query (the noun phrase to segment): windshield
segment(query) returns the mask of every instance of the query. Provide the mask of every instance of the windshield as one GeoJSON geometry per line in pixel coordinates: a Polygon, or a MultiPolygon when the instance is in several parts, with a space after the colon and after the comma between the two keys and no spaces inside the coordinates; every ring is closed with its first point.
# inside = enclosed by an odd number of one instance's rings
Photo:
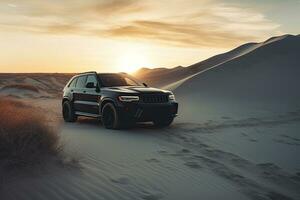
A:
{"type": "Polygon", "coordinates": [[[108,87],[123,86],[141,86],[143,85],[136,80],[136,79],[131,76],[130,76],[127,74],[119,74],[115,73],[117,74],[98,74],[99,77],[101,81],[101,85],[104,87],[108,87]]]}

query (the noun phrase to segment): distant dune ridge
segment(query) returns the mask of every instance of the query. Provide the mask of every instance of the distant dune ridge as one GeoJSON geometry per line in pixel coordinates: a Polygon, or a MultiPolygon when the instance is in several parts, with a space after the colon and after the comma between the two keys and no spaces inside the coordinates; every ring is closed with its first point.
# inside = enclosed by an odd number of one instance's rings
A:
{"type": "Polygon", "coordinates": [[[15,89],[26,90],[36,93],[40,92],[39,91],[39,89],[32,85],[22,84],[14,84],[10,85],[7,85],[0,89],[3,91],[6,90],[15,89]]]}
{"type": "Polygon", "coordinates": [[[199,62],[187,67],[183,67],[181,66],[169,69],[167,68],[163,68],[153,69],[143,68],[139,70],[135,73],[135,76],[143,80],[151,85],[159,87],[164,87],[175,82],[196,74],[197,73],[210,68],[221,64],[244,55],[258,48],[273,42],[290,38],[295,38],[295,40],[299,40],[299,35],[295,36],[291,35],[282,35],[284,36],[273,37],[263,42],[259,43],[247,43],[240,46],[228,52],[214,56],[203,61],[199,62]]]}
{"type": "Polygon", "coordinates": [[[38,98],[42,97],[51,98],[56,98],[60,96],[63,88],[67,81],[75,74],[67,74],[47,73],[43,74],[37,73],[23,73],[19,74],[0,74],[0,95],[8,96],[21,97],[31,97],[38,98]]]}

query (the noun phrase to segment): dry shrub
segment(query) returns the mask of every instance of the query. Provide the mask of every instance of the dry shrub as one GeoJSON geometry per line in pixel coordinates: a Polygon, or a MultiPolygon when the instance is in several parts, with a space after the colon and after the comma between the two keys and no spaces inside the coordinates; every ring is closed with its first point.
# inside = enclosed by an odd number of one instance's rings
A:
{"type": "Polygon", "coordinates": [[[47,121],[40,111],[36,108],[26,105],[22,102],[7,98],[0,97],[0,163],[4,163],[5,166],[14,167],[43,162],[49,155],[51,156],[60,154],[61,149],[58,132],[57,133],[47,125],[47,121]]]}
{"type": "Polygon", "coordinates": [[[7,85],[2,88],[3,89],[9,89],[14,88],[16,89],[27,90],[38,93],[39,92],[38,88],[35,87],[35,86],[24,84],[10,84],[12,85],[7,85]]]}

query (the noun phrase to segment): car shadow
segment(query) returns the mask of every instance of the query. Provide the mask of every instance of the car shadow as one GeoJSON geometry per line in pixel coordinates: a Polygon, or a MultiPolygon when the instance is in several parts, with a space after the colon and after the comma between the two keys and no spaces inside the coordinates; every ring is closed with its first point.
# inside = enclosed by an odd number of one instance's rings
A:
{"type": "MultiPolygon", "coordinates": [[[[141,130],[150,131],[152,130],[156,132],[159,130],[172,129],[176,128],[177,126],[174,125],[174,126],[162,128],[156,127],[150,122],[144,122],[142,123],[140,122],[128,127],[117,130],[113,130],[115,131],[134,132],[140,132],[141,130]]],[[[88,125],[105,129],[105,128],[102,123],[101,120],[93,118],[84,117],[80,117],[76,122],[76,123],[88,125]]]]}

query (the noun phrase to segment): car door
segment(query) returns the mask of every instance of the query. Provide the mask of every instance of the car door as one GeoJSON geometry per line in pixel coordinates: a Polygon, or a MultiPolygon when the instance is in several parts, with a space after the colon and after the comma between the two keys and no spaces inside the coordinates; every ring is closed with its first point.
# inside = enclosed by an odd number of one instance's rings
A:
{"type": "Polygon", "coordinates": [[[73,90],[73,94],[74,106],[75,112],[86,112],[86,106],[84,100],[84,96],[85,86],[87,78],[87,75],[80,75],[82,76],[78,76],[75,88],[73,90]]]}
{"type": "Polygon", "coordinates": [[[99,114],[99,100],[101,96],[100,94],[99,87],[99,86],[96,75],[95,74],[91,74],[87,76],[87,79],[84,91],[83,92],[82,100],[85,102],[85,109],[87,113],[94,114],[99,114]],[[90,88],[88,88],[86,87],[88,83],[93,83],[94,87],[90,88]]]}

